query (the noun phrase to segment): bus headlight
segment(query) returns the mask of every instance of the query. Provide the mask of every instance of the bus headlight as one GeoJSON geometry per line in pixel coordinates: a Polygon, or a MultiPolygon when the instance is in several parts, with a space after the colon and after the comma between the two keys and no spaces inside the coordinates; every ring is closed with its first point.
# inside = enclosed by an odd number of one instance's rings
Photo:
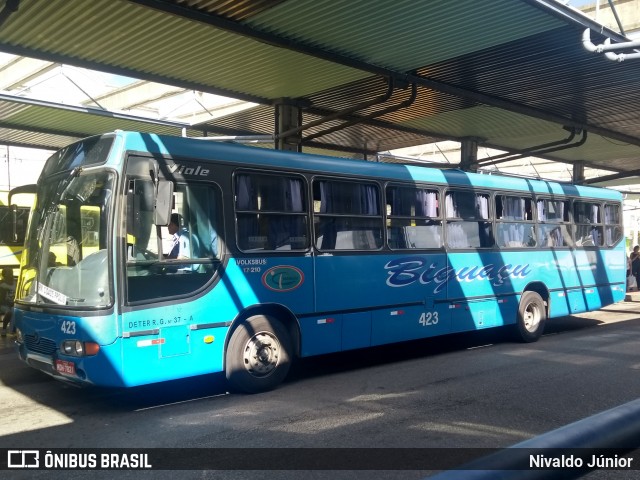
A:
{"type": "Polygon", "coordinates": [[[99,350],[99,345],[93,342],[82,342],[78,340],[67,340],[62,342],[61,350],[65,355],[78,357],[85,356],[89,356],[96,355],[99,350]]]}
{"type": "Polygon", "coordinates": [[[24,343],[24,340],[22,332],[20,329],[16,329],[16,342],[21,344],[24,343]]]}
{"type": "Polygon", "coordinates": [[[67,340],[62,343],[62,350],[64,354],[72,356],[82,356],[84,352],[83,345],[82,347],[82,342],[75,340],[67,340]]]}

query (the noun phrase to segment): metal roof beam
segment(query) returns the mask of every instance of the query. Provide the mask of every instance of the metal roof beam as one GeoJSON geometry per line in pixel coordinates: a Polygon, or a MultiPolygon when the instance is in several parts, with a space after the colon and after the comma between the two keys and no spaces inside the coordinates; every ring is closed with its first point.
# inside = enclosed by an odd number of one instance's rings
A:
{"type": "Polygon", "coordinates": [[[42,150],[47,150],[56,151],[60,149],[60,146],[55,146],[51,144],[40,144],[25,142],[21,142],[2,140],[2,145],[4,146],[15,147],[28,148],[42,150]]]}
{"type": "Polygon", "coordinates": [[[374,156],[378,153],[376,150],[368,149],[363,146],[363,148],[351,147],[329,143],[325,143],[312,141],[307,141],[302,140],[302,145],[308,147],[321,149],[342,152],[344,152],[361,155],[369,155],[374,156]]]}
{"type": "Polygon", "coordinates": [[[121,110],[133,108],[147,103],[160,100],[184,93],[184,88],[148,82],[146,81],[140,81],[133,84],[122,87],[99,97],[95,98],[106,110],[121,110]]]}
{"type": "Polygon", "coordinates": [[[117,119],[125,120],[178,128],[193,128],[189,124],[166,121],[158,120],[132,115],[130,115],[93,108],[69,105],[50,102],[47,101],[14,96],[0,93],[0,101],[5,101],[13,103],[36,106],[52,108],[106,117],[117,119]]]}
{"type": "Polygon", "coordinates": [[[33,58],[18,57],[0,68],[0,90],[11,90],[20,87],[39,76],[44,74],[58,67],[60,65],[33,58]]]}
{"type": "Polygon", "coordinates": [[[183,80],[125,67],[117,67],[110,65],[106,65],[98,61],[84,60],[72,56],[50,52],[44,52],[38,49],[28,48],[11,44],[0,42],[0,51],[20,56],[31,57],[63,64],[72,65],[87,69],[110,73],[127,77],[131,77],[158,83],[162,83],[176,86],[191,90],[195,90],[222,96],[234,98],[249,102],[268,105],[273,101],[266,98],[235,91],[210,86],[196,82],[183,80]]]}
{"type": "MultiPolygon", "coordinates": [[[[87,136],[85,133],[77,132],[73,132],[55,129],[44,128],[27,126],[20,124],[11,123],[11,122],[0,121],[0,128],[28,132],[32,132],[50,135],[78,138],[83,138],[87,136]]],[[[52,149],[56,149],[59,147],[55,147],[52,149]]],[[[43,148],[41,147],[35,147],[38,148],[43,148]]]]}
{"type": "Polygon", "coordinates": [[[640,168],[639,170],[635,170],[618,173],[583,180],[581,183],[588,184],[592,184],[611,181],[629,177],[640,176],[640,168]]]}
{"type": "MultiPolygon", "coordinates": [[[[578,161],[583,162],[585,167],[598,170],[605,170],[617,172],[623,175],[627,174],[622,170],[598,164],[582,160],[573,160],[558,158],[548,153],[542,153],[535,157],[541,159],[554,163],[559,163],[568,165],[572,165],[578,161]]],[[[505,146],[490,144],[483,144],[484,147],[497,150],[505,150],[505,146]]],[[[517,149],[510,150],[510,154],[526,153],[525,151],[517,149]]],[[[531,155],[524,155],[521,157],[526,158],[531,155]]],[[[482,165],[488,167],[492,164],[482,165]]]]}

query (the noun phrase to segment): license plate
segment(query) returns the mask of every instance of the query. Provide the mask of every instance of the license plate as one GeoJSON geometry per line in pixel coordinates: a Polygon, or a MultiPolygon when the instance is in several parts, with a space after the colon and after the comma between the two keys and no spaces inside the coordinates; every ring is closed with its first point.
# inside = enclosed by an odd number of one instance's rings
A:
{"type": "Polygon", "coordinates": [[[66,375],[75,375],[75,365],[73,362],[62,360],[56,360],[55,364],[57,372],[66,375]]]}

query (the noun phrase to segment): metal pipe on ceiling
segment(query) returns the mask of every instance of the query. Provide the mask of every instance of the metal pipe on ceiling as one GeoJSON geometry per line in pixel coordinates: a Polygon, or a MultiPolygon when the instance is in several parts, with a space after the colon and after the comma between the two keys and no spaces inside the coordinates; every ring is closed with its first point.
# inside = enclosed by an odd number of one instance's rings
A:
{"type": "Polygon", "coordinates": [[[583,46],[587,51],[595,53],[604,53],[604,56],[609,60],[621,62],[625,60],[640,58],[640,53],[638,52],[626,54],[624,53],[614,53],[619,50],[640,48],[640,40],[629,41],[627,42],[612,43],[609,38],[605,39],[604,43],[596,45],[591,42],[590,33],[590,29],[586,29],[583,33],[582,38],[582,42],[583,46]]]}
{"type": "Polygon", "coordinates": [[[583,129],[582,134],[582,138],[577,142],[571,144],[553,147],[526,153],[521,153],[514,156],[506,159],[502,159],[495,162],[487,162],[480,165],[480,166],[493,165],[491,164],[502,163],[508,161],[521,159],[530,156],[542,156],[546,154],[568,149],[572,148],[576,148],[581,146],[585,144],[587,139],[587,131],[583,129]]]}
{"type": "Polygon", "coordinates": [[[519,150],[518,152],[508,152],[486,158],[478,162],[478,166],[493,165],[528,156],[536,156],[536,154],[544,150],[567,144],[575,138],[576,133],[576,129],[570,129],[570,135],[564,139],[519,150]]]}
{"type": "Polygon", "coordinates": [[[20,0],[7,0],[4,7],[0,13],[0,27],[5,23],[12,14],[18,11],[20,0]]]}
{"type": "Polygon", "coordinates": [[[331,127],[326,129],[304,137],[304,140],[309,141],[314,139],[357,124],[401,109],[406,108],[412,104],[413,104],[417,96],[417,86],[414,82],[412,85],[412,92],[409,98],[397,105],[394,105],[373,113],[360,117],[355,118],[337,126],[331,127]]]}
{"type": "MultiPolygon", "coordinates": [[[[585,144],[587,140],[588,134],[587,130],[582,130],[582,138],[578,142],[570,144],[538,151],[534,153],[537,155],[544,155],[549,153],[553,153],[559,151],[579,147],[585,144]]],[[[524,154],[519,156],[514,159],[524,158],[529,155],[524,154]]]]}
{"type": "Polygon", "coordinates": [[[586,184],[595,184],[610,181],[617,180],[623,178],[633,177],[640,176],[640,168],[639,170],[635,170],[616,173],[599,177],[595,177],[590,179],[585,179],[579,183],[586,184]]]}
{"type": "Polygon", "coordinates": [[[583,32],[582,41],[584,48],[591,52],[601,53],[605,52],[625,49],[632,48],[636,48],[640,47],[640,40],[628,41],[629,42],[610,43],[610,39],[606,39],[605,43],[596,45],[591,42],[590,35],[590,29],[587,29],[583,32]]]}
{"type": "Polygon", "coordinates": [[[274,138],[284,138],[298,134],[305,130],[322,124],[332,120],[336,120],[377,104],[383,103],[390,99],[395,88],[395,80],[391,77],[387,77],[387,91],[382,95],[371,100],[363,102],[348,108],[327,115],[319,119],[289,130],[276,134],[274,138]]]}
{"type": "Polygon", "coordinates": [[[639,58],[640,58],[640,53],[636,53],[626,54],[623,53],[619,54],[609,52],[604,54],[605,57],[609,60],[620,62],[622,62],[626,60],[633,60],[639,58]]]}

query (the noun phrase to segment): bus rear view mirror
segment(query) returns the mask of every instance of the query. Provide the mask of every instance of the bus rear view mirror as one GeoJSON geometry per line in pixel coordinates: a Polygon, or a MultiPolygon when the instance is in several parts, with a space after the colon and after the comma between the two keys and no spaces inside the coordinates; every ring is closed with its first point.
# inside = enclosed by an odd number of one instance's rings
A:
{"type": "Polygon", "coordinates": [[[155,224],[159,226],[166,226],[169,224],[171,212],[173,204],[173,184],[171,181],[161,180],[157,184],[157,193],[155,203],[155,224]]]}

